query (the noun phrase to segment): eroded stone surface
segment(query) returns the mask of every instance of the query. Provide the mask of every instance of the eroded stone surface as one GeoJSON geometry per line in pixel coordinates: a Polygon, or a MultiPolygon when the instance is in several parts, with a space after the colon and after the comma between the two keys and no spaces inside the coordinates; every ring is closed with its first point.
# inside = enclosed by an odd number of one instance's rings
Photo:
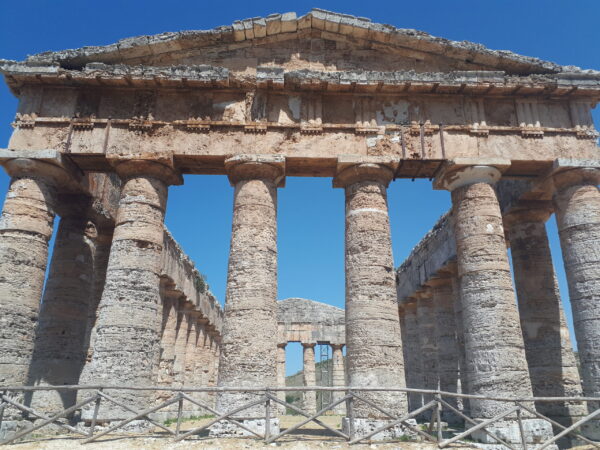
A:
{"type": "MultiPolygon", "coordinates": [[[[303,344],[303,381],[305,386],[316,386],[316,381],[315,356],[314,349],[316,344],[303,344]]],[[[303,402],[304,410],[313,415],[317,410],[316,391],[305,391],[303,394],[303,402]]]]}
{"type": "MultiPolygon", "coordinates": [[[[450,277],[434,279],[430,281],[434,311],[434,323],[435,329],[434,336],[436,341],[437,359],[437,371],[439,378],[439,389],[442,391],[455,393],[459,391],[459,354],[454,304],[452,281],[450,277]]],[[[463,421],[457,414],[445,407],[442,411],[442,420],[453,425],[459,424],[463,421]]],[[[445,397],[445,401],[455,408],[459,407],[457,397],[445,397]]]]}
{"type": "Polygon", "coordinates": [[[38,314],[39,303],[41,299],[48,256],[48,242],[52,234],[54,218],[53,205],[56,193],[52,183],[41,177],[13,177],[4,203],[0,226],[0,384],[26,384],[28,368],[34,345],[34,332],[38,314]]]}
{"type": "MultiPolygon", "coordinates": [[[[457,248],[457,260],[465,338],[465,348],[467,361],[467,380],[470,393],[474,394],[530,397],[532,393],[518,313],[512,283],[510,268],[507,257],[502,218],[495,192],[489,183],[480,182],[460,187],[452,192],[452,199],[455,212],[455,232],[457,248]]],[[[501,411],[502,406],[495,402],[473,399],[470,403],[472,416],[478,418],[489,418],[501,411]]]]}
{"type": "MultiPolygon", "coordinates": [[[[123,185],[106,277],[106,283],[98,309],[98,318],[95,331],[95,349],[86,379],[102,383],[128,385],[151,385],[154,381],[160,342],[160,265],[163,240],[163,222],[166,205],[168,184],[162,179],[141,174],[128,173],[123,185]]],[[[150,393],[142,394],[122,391],[117,397],[125,403],[142,409],[148,405],[150,393]]],[[[123,419],[128,414],[119,407],[104,405],[100,415],[105,420],[123,419]]]]}
{"type": "MultiPolygon", "coordinates": [[[[417,312],[417,300],[404,303],[401,307],[401,326],[405,367],[406,387],[414,389],[422,389],[424,384],[421,360],[422,356],[419,338],[419,326],[417,312]]],[[[409,410],[413,411],[423,406],[423,398],[421,393],[408,393],[409,410]]]]}
{"type": "MultiPolygon", "coordinates": [[[[284,173],[281,160],[256,156],[233,158],[229,163],[231,183],[235,186],[232,230],[225,309],[225,314],[218,381],[219,387],[264,387],[276,385],[277,302],[277,186],[284,173]]],[[[220,411],[232,410],[256,398],[256,394],[242,393],[220,393],[216,402],[220,411]]],[[[240,412],[237,417],[264,417],[264,406],[260,405],[240,412]]]]}
{"type": "MultiPolygon", "coordinates": [[[[533,392],[535,397],[576,397],[582,395],[580,379],[562,306],[558,284],[555,274],[544,221],[548,215],[547,209],[532,207],[516,211],[506,217],[512,257],[519,312],[533,392]]],[[[561,402],[554,403],[538,402],[536,406],[537,411],[568,427],[585,414],[584,405],[561,402]]]]}
{"type": "MultiPolygon", "coordinates": [[[[600,349],[598,345],[600,341],[600,193],[598,189],[600,174],[599,169],[574,169],[560,172],[554,176],[556,191],[554,198],[556,209],[556,218],[558,226],[573,315],[574,324],[581,364],[583,391],[586,396],[600,396],[600,349]]],[[[597,408],[598,404],[589,406],[597,408]]]]}
{"type": "MultiPolygon", "coordinates": [[[[346,278],[346,319],[347,377],[350,386],[405,386],[404,366],[396,295],[386,190],[394,172],[387,165],[365,162],[361,164],[351,165],[340,172],[334,181],[335,185],[345,187],[346,209],[346,235],[345,244],[346,278]]],[[[402,393],[362,393],[383,408],[395,414],[407,413],[406,395],[402,393]]],[[[359,402],[356,407],[356,417],[367,419],[381,417],[381,413],[359,402]]]]}
{"type": "MultiPolygon", "coordinates": [[[[98,234],[95,224],[86,219],[86,210],[90,199],[70,199],[74,207],[70,215],[61,218],[48,277],[40,310],[40,317],[36,331],[35,345],[28,373],[27,384],[40,385],[77,385],[87,357],[87,318],[94,287],[96,238],[98,234]]],[[[56,412],[76,404],[77,393],[73,391],[37,391],[27,401],[35,410],[47,412],[56,412]]]]}

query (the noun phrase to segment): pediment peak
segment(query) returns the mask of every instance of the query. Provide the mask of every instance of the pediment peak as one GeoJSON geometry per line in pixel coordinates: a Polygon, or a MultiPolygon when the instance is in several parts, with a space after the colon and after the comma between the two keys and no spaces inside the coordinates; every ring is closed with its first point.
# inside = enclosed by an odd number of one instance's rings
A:
{"type": "Polygon", "coordinates": [[[572,66],[563,66],[536,58],[522,56],[506,50],[491,50],[482,45],[466,41],[454,41],[433,36],[423,31],[376,23],[366,18],[314,8],[302,17],[293,12],[271,14],[265,17],[256,17],[235,21],[232,25],[219,27],[209,30],[194,30],[164,33],[126,38],[110,45],[41,53],[27,58],[26,63],[35,65],[48,64],[58,64],[62,68],[80,70],[90,63],[138,65],[174,65],[168,55],[179,55],[183,58],[192,51],[201,51],[221,46],[228,49],[246,45],[274,45],[286,39],[294,39],[295,35],[310,33],[325,39],[341,39],[350,42],[362,42],[400,52],[412,51],[460,62],[459,70],[495,70],[517,75],[546,74],[569,72],[581,72],[579,68],[572,66]]]}

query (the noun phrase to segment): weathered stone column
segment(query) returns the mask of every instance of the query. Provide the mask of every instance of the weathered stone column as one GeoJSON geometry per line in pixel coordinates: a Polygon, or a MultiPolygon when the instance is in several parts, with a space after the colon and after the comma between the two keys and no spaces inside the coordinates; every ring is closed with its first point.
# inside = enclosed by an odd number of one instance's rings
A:
{"type": "MultiPolygon", "coordinates": [[[[277,387],[286,387],[286,349],[287,343],[281,343],[277,345],[277,353],[276,357],[277,367],[277,387]]],[[[277,396],[280,400],[285,401],[285,391],[278,391],[277,396]]],[[[279,405],[278,408],[279,414],[286,414],[286,409],[283,405],[279,405]]]]}
{"type": "MultiPolygon", "coordinates": [[[[536,397],[582,396],[582,392],[579,375],[562,307],[558,284],[555,274],[545,224],[552,211],[548,207],[532,204],[512,211],[503,219],[508,232],[510,244],[520,317],[533,392],[536,397]]],[[[549,403],[545,402],[538,402],[535,407],[539,412],[568,427],[585,415],[585,406],[566,402],[549,403]]]]}
{"type": "MultiPolygon", "coordinates": [[[[436,333],[436,320],[433,299],[431,289],[424,289],[415,293],[417,300],[417,310],[418,332],[422,379],[422,389],[429,390],[437,390],[439,386],[438,359],[436,333]]],[[[430,402],[435,397],[431,394],[422,394],[423,404],[430,402]]],[[[428,420],[431,416],[432,410],[427,410],[421,416],[428,420]]]]}
{"type": "MultiPolygon", "coordinates": [[[[219,387],[253,387],[276,386],[277,302],[277,188],[284,178],[285,160],[282,156],[243,155],[231,158],[225,161],[231,184],[235,187],[233,220],[226,297],[224,326],[222,340],[218,383],[219,387]]],[[[219,412],[229,411],[257,398],[257,393],[222,393],[218,396],[217,403],[219,412]]],[[[251,426],[264,427],[264,404],[240,412],[237,417],[252,420],[251,426]]],[[[238,432],[233,428],[228,429],[213,427],[213,433],[238,432]]],[[[275,419],[272,431],[278,426],[275,419]]]]}
{"type": "Polygon", "coordinates": [[[44,283],[48,254],[48,245],[53,229],[57,179],[62,176],[62,169],[45,162],[27,159],[14,159],[4,162],[4,168],[12,178],[5,200],[0,221],[0,385],[19,385],[26,384],[29,365],[34,345],[34,334],[44,283]]]}
{"type": "MultiPolygon", "coordinates": [[[[37,385],[73,385],[78,384],[87,356],[86,340],[88,310],[93,296],[95,247],[97,232],[95,224],[88,219],[88,209],[92,200],[88,197],[78,196],[61,197],[63,203],[70,205],[61,218],[56,237],[51,264],[41,306],[32,359],[29,367],[28,384],[37,385]]],[[[38,411],[56,412],[69,407],[76,403],[77,391],[37,391],[26,396],[28,404],[38,411]]]]}
{"type": "MultiPolygon", "coordinates": [[[[174,382],[174,368],[175,350],[177,319],[178,314],[177,310],[179,294],[171,289],[171,286],[163,281],[161,288],[162,312],[162,329],[160,341],[160,357],[156,380],[157,386],[171,387],[174,382]]],[[[161,403],[167,400],[171,397],[172,393],[167,391],[156,391],[156,404],[161,403]]],[[[174,410],[172,406],[161,410],[156,415],[162,420],[166,420],[169,416],[169,412],[174,410]]]]}
{"type": "MultiPolygon", "coordinates": [[[[103,292],[106,278],[106,274],[114,230],[114,226],[96,228],[97,234],[95,239],[94,254],[94,278],[92,292],[87,313],[86,338],[86,342],[84,346],[87,350],[86,361],[92,361],[96,332],[95,327],[97,320],[97,311],[103,292]]],[[[85,379],[89,363],[86,363],[80,378],[85,379]]]]}
{"type": "MultiPolygon", "coordinates": [[[[376,157],[357,159],[339,157],[337,175],[334,180],[334,187],[345,187],[346,212],[345,255],[346,279],[346,334],[348,382],[350,386],[403,387],[405,383],[403,358],[391,242],[386,189],[393,177],[394,161],[376,157]]],[[[364,393],[365,396],[392,413],[400,415],[407,412],[407,402],[405,393],[364,393]]],[[[381,413],[363,403],[357,403],[355,410],[357,419],[356,430],[360,434],[368,429],[379,419],[385,419],[381,413]]],[[[386,433],[381,433],[375,437],[384,438],[386,433]]]]}
{"type": "MultiPolygon", "coordinates": [[[[209,320],[205,317],[201,317],[197,319],[199,338],[198,336],[197,355],[194,372],[194,386],[199,387],[207,387],[209,384],[209,380],[213,354],[211,346],[211,339],[209,335],[209,320]]],[[[209,401],[209,394],[205,392],[203,393],[197,393],[196,397],[205,402],[209,401]]],[[[202,409],[198,406],[200,414],[205,414],[202,409]]]]}
{"type": "Polygon", "coordinates": [[[185,374],[185,366],[187,343],[188,327],[186,317],[186,306],[183,297],[179,297],[175,307],[177,311],[177,321],[175,335],[173,371],[173,386],[183,386],[185,374]]]}
{"type": "MultiPolygon", "coordinates": [[[[403,347],[405,358],[405,371],[407,387],[415,389],[423,389],[423,377],[421,357],[421,348],[419,340],[419,326],[417,316],[417,301],[412,298],[406,300],[402,303],[402,307],[404,314],[404,319],[402,325],[403,343],[403,347]]],[[[423,396],[419,393],[408,393],[409,410],[413,411],[423,406],[423,396]]]]}
{"type": "MultiPolygon", "coordinates": [[[[451,278],[443,274],[438,278],[431,279],[426,283],[431,287],[435,319],[435,338],[437,346],[437,370],[439,378],[439,390],[447,392],[458,393],[459,367],[459,353],[457,339],[454,305],[454,298],[451,278]]],[[[462,419],[455,413],[445,407],[442,411],[442,419],[452,425],[462,424],[462,419]]],[[[458,402],[456,397],[445,397],[444,400],[457,409],[458,402]]]]}
{"type": "MultiPolygon", "coordinates": [[[[467,377],[467,366],[466,359],[465,340],[464,336],[465,332],[464,327],[462,309],[462,304],[460,294],[460,286],[458,278],[456,274],[456,264],[452,264],[452,290],[454,301],[454,309],[456,328],[457,345],[459,354],[458,358],[459,366],[460,392],[464,394],[470,394],[467,377]]],[[[463,398],[460,401],[459,406],[460,410],[466,415],[470,417],[471,412],[469,399],[463,398]]]]}
{"type": "MultiPolygon", "coordinates": [[[[332,383],[333,387],[342,387],[346,386],[343,350],[344,344],[331,344],[332,350],[332,383]]],[[[334,408],[334,412],[338,414],[345,414],[346,410],[345,403],[342,403],[334,408]]],[[[333,401],[340,399],[344,396],[344,392],[338,391],[340,392],[334,392],[332,397],[333,401]]]]}
{"type": "MultiPolygon", "coordinates": [[[[194,387],[195,375],[196,361],[198,357],[198,347],[199,331],[197,321],[197,312],[191,308],[186,311],[185,316],[187,335],[184,368],[184,381],[183,385],[186,387],[194,387]]],[[[184,403],[184,411],[187,416],[193,415],[197,409],[197,405],[187,401],[187,404],[184,403]]],[[[192,393],[191,397],[197,398],[197,393],[192,393]]]]}
{"type": "MultiPolygon", "coordinates": [[[[556,191],[553,198],[571,304],[576,338],[581,366],[582,383],[583,391],[586,396],[600,397],[600,194],[598,187],[600,180],[600,163],[596,161],[574,161],[556,160],[555,165],[554,183],[556,191]]],[[[586,434],[595,439],[600,439],[600,421],[586,426],[586,434]]],[[[588,408],[591,412],[600,407],[600,403],[589,403],[588,408]]]]}
{"type": "MultiPolygon", "coordinates": [[[[436,187],[451,190],[455,219],[454,229],[457,248],[457,263],[464,324],[468,385],[472,394],[511,397],[531,397],[532,391],[508,259],[500,209],[493,185],[502,175],[497,166],[505,167],[510,163],[503,160],[490,160],[488,165],[472,165],[472,159],[454,161],[447,165],[436,181],[436,187]]],[[[472,399],[470,403],[473,418],[481,419],[490,418],[512,406],[498,402],[472,399]]],[[[549,437],[552,432],[550,423],[535,419],[528,419],[525,424],[527,441],[534,442],[537,437],[549,437]]],[[[507,430],[507,436],[519,443],[518,425],[515,420],[508,420],[491,428],[507,430]]],[[[474,439],[492,443],[490,438],[479,432],[474,439]]]]}
{"type": "MultiPolygon", "coordinates": [[[[303,351],[303,386],[316,386],[316,377],[315,356],[314,349],[316,344],[308,343],[302,343],[303,351]]],[[[304,391],[303,396],[303,409],[307,412],[312,414],[316,412],[317,405],[316,396],[316,391],[304,391]]]]}
{"type": "MultiPolygon", "coordinates": [[[[141,160],[116,160],[115,169],[123,181],[121,195],[103,294],[98,310],[94,353],[90,364],[87,382],[101,384],[149,385],[154,382],[155,366],[160,346],[160,266],[164,232],[163,223],[166,206],[168,186],[172,184],[181,184],[182,180],[166,159],[161,161],[141,160]]],[[[114,392],[116,398],[137,409],[144,409],[151,402],[152,392],[114,392]]],[[[99,416],[102,421],[127,418],[131,414],[117,406],[103,403],[99,416]]],[[[85,414],[89,416],[92,410],[86,410],[85,414]]]]}

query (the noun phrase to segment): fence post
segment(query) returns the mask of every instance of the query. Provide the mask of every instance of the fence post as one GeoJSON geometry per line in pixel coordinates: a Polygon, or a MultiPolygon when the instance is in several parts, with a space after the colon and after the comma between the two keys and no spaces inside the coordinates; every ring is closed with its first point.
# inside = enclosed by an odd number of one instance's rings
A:
{"type": "MultiPolygon", "coordinates": [[[[3,420],[4,410],[6,406],[6,402],[2,399],[0,403],[0,429],[3,422],[3,420]]],[[[7,395],[7,391],[5,390],[2,391],[2,396],[6,396],[7,395]]]]}
{"type": "Polygon", "coordinates": [[[437,431],[437,437],[439,443],[443,440],[442,425],[442,416],[441,411],[442,413],[441,393],[440,395],[439,393],[435,395],[436,403],[436,409],[437,431]]]}
{"type": "Polygon", "coordinates": [[[268,440],[271,434],[270,424],[271,416],[271,400],[269,396],[269,391],[267,388],[265,391],[266,397],[265,395],[266,400],[265,405],[265,420],[266,418],[265,427],[265,440],[268,440]]]}
{"type": "Polygon", "coordinates": [[[96,394],[95,404],[89,433],[89,437],[92,437],[94,432],[97,420],[97,418],[102,398],[98,393],[99,392],[103,392],[103,388],[100,388],[96,394]]]}
{"type": "MultiPolygon", "coordinates": [[[[354,397],[352,396],[346,402],[346,407],[347,417],[349,426],[348,435],[351,442],[355,437],[355,431],[354,416],[353,403],[354,397]]],[[[353,395],[352,391],[346,391],[351,395],[353,395]]]]}
{"type": "Polygon", "coordinates": [[[176,437],[179,437],[181,423],[182,415],[183,402],[183,398],[180,391],[179,395],[178,406],[177,418],[176,431],[176,437]]]}
{"type": "Polygon", "coordinates": [[[525,436],[521,415],[521,409],[519,408],[516,413],[517,413],[517,416],[519,428],[521,439],[523,450],[527,450],[526,438],[525,436]]]}

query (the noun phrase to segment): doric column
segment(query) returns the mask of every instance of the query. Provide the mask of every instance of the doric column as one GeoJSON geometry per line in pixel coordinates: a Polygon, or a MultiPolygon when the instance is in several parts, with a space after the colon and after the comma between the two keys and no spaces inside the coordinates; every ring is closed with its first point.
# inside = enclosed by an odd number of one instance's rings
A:
{"type": "MultiPolygon", "coordinates": [[[[469,394],[470,392],[468,385],[467,374],[466,352],[465,347],[465,334],[462,310],[462,304],[460,296],[460,286],[458,278],[456,274],[456,264],[452,264],[452,289],[454,300],[454,308],[457,344],[459,354],[458,356],[459,368],[460,392],[464,394],[469,394]]],[[[460,410],[466,415],[470,417],[470,399],[462,398],[459,403],[460,410]]]]}
{"type": "Polygon", "coordinates": [[[0,355],[0,385],[17,385],[26,384],[29,366],[34,344],[34,333],[44,282],[48,256],[48,245],[53,229],[56,194],[56,181],[62,169],[45,162],[27,159],[14,159],[4,162],[4,166],[11,179],[0,219],[0,355]]]}
{"type": "MultiPolygon", "coordinates": [[[[316,344],[310,343],[302,343],[303,351],[303,386],[316,386],[316,377],[315,356],[314,349],[316,344]]],[[[303,409],[307,412],[311,414],[316,412],[317,405],[316,398],[316,391],[304,391],[303,400],[303,409]]]]}
{"type": "MultiPolygon", "coordinates": [[[[122,189],[107,271],[105,288],[98,309],[93,358],[90,364],[87,382],[105,384],[149,385],[153,383],[160,343],[160,264],[164,234],[163,223],[167,199],[168,185],[182,183],[181,179],[166,159],[161,161],[139,160],[116,160],[115,169],[123,181],[122,189]]],[[[113,395],[132,407],[142,409],[148,405],[153,393],[120,392],[113,395]]],[[[131,414],[118,407],[105,403],[99,416],[103,420],[123,419],[131,414]]],[[[90,409],[85,414],[92,414],[90,409]]]]}
{"type": "MultiPolygon", "coordinates": [[[[502,160],[491,160],[488,165],[473,165],[472,160],[454,161],[445,168],[436,181],[436,187],[451,190],[455,219],[454,230],[457,248],[457,263],[464,327],[467,362],[467,376],[470,393],[480,395],[512,397],[531,397],[532,391],[508,259],[499,203],[492,185],[500,178],[501,173],[497,166],[506,167],[510,162],[502,160]]],[[[493,401],[472,399],[470,403],[473,418],[490,418],[511,406],[493,401]]],[[[535,433],[545,437],[552,433],[549,422],[538,421],[535,433]]],[[[505,424],[507,428],[518,430],[517,422],[508,420],[505,424]]],[[[473,437],[485,441],[490,440],[481,433],[473,437]]],[[[527,435],[528,441],[534,437],[527,435]]]]}
{"type": "MultiPolygon", "coordinates": [[[[422,389],[429,390],[437,390],[439,386],[438,361],[436,333],[436,323],[434,306],[431,289],[424,289],[414,294],[417,299],[417,314],[422,380],[422,389]]],[[[433,394],[423,394],[423,404],[430,402],[433,398],[433,394]]],[[[424,417],[428,418],[431,414],[431,410],[424,412],[424,417]]]]}
{"type": "Polygon", "coordinates": [[[94,272],[92,294],[89,303],[89,308],[87,312],[86,327],[86,341],[84,346],[87,350],[86,362],[82,374],[81,379],[85,379],[87,370],[89,369],[88,365],[92,358],[95,345],[97,313],[98,306],[101,299],[104,288],[112,238],[114,230],[114,226],[98,228],[95,240],[94,253],[94,272]]]}
{"type": "MultiPolygon", "coordinates": [[[[161,286],[162,314],[162,326],[160,342],[160,357],[157,375],[157,385],[167,387],[172,386],[174,381],[174,366],[177,318],[178,313],[177,311],[179,292],[171,290],[169,284],[163,282],[161,286]]],[[[167,391],[157,391],[156,396],[157,403],[161,403],[171,397],[171,393],[167,391]]],[[[160,411],[163,415],[166,411],[160,411]]]]}
{"type": "MultiPolygon", "coordinates": [[[[201,317],[197,319],[198,329],[198,340],[196,352],[197,354],[194,372],[194,387],[207,387],[209,384],[209,379],[211,367],[213,363],[213,352],[211,346],[211,338],[209,335],[209,320],[205,317],[201,317]]],[[[208,393],[197,393],[196,396],[203,401],[207,402],[209,401],[209,397],[208,393]]]]}
{"type": "Polygon", "coordinates": [[[187,334],[184,369],[185,372],[184,377],[184,386],[191,386],[194,381],[194,374],[196,361],[196,357],[199,335],[197,320],[197,313],[191,309],[186,312],[187,334]]]}
{"type": "MultiPolygon", "coordinates": [[[[88,209],[91,203],[91,198],[83,196],[67,196],[61,198],[62,203],[70,205],[61,218],[56,237],[51,264],[41,306],[34,347],[28,378],[28,384],[39,385],[73,385],[78,384],[87,356],[86,340],[87,326],[87,318],[94,287],[94,266],[97,231],[95,224],[88,219],[88,209]]],[[[34,409],[49,412],[64,409],[76,403],[77,391],[36,391],[29,400],[34,409]]]]}
{"type": "MultiPolygon", "coordinates": [[[[287,343],[281,343],[277,345],[277,353],[276,357],[277,367],[277,387],[286,387],[286,349],[287,343]]],[[[285,401],[285,391],[278,391],[277,396],[280,400],[285,401]]],[[[278,408],[280,414],[285,414],[285,409],[286,409],[283,405],[279,405],[278,408]]]]}
{"type": "MultiPolygon", "coordinates": [[[[504,220],[510,243],[518,305],[527,358],[534,396],[541,397],[581,396],[582,392],[578,370],[576,364],[562,307],[558,284],[555,274],[545,224],[552,211],[548,206],[532,204],[511,211],[504,220]]],[[[552,403],[539,402],[535,406],[539,412],[568,427],[586,413],[583,405],[563,402],[552,403]]]]}
{"type": "MultiPolygon", "coordinates": [[[[459,368],[459,353],[456,332],[456,326],[454,306],[454,298],[451,278],[442,273],[440,277],[431,279],[426,283],[431,287],[434,313],[435,338],[437,346],[437,370],[439,378],[439,390],[447,392],[458,392],[459,368]]],[[[463,422],[458,415],[445,407],[442,412],[444,421],[455,425],[463,422]]],[[[446,397],[444,400],[456,408],[458,404],[456,397],[446,397]]]]}
{"type": "MultiPolygon", "coordinates": [[[[231,244],[230,249],[224,321],[218,382],[219,387],[256,387],[276,385],[277,302],[277,188],[283,180],[286,160],[281,156],[243,155],[228,159],[225,163],[231,184],[235,187],[231,244]]],[[[221,393],[217,401],[219,411],[229,411],[255,398],[257,394],[245,393],[221,393]]],[[[255,418],[264,417],[264,405],[241,411],[237,416],[244,418],[255,418]]]]}
{"type": "MultiPolygon", "coordinates": [[[[345,191],[345,258],[346,280],[346,332],[348,384],[352,386],[405,387],[404,367],[391,241],[386,189],[394,174],[394,161],[385,158],[369,157],[357,159],[339,157],[338,161],[337,174],[334,180],[334,187],[343,187],[345,191]]],[[[405,393],[364,393],[364,395],[388,411],[400,415],[407,412],[407,402],[405,393]]],[[[384,417],[381,413],[363,403],[356,402],[355,417],[368,420],[384,417]]]]}
{"type": "MultiPolygon", "coordinates": [[[[555,165],[557,171],[554,176],[555,191],[554,198],[555,209],[572,310],[576,338],[581,366],[583,391],[586,396],[600,397],[600,219],[600,194],[598,187],[600,180],[600,166],[574,168],[574,162],[566,162],[558,160],[555,165]]],[[[582,164],[591,166],[591,160],[582,164]]],[[[597,408],[597,404],[589,407],[597,408]]]]}
{"type": "MultiPolygon", "coordinates": [[[[209,369],[208,386],[217,386],[217,381],[219,368],[220,350],[220,341],[221,337],[218,331],[214,330],[209,333],[211,340],[211,364],[209,369]]],[[[214,408],[216,405],[216,397],[214,393],[209,393],[208,396],[209,402],[214,408]]]]}
{"type": "Polygon", "coordinates": [[[173,361],[173,386],[183,386],[185,374],[185,365],[187,344],[188,328],[186,311],[187,307],[182,297],[180,297],[175,304],[175,306],[177,313],[177,322],[175,332],[175,339],[173,361]]]}
{"type": "MultiPolygon", "coordinates": [[[[421,357],[421,348],[419,340],[419,325],[417,317],[417,301],[413,298],[409,298],[402,303],[403,317],[402,325],[403,347],[405,358],[405,374],[407,387],[415,389],[423,389],[423,377],[421,357]]],[[[421,393],[409,393],[408,398],[410,411],[416,410],[423,405],[423,398],[421,393]]]]}
{"type": "MultiPolygon", "coordinates": [[[[332,350],[332,383],[333,387],[342,387],[346,386],[345,375],[343,351],[344,344],[331,344],[332,350]]],[[[334,412],[338,414],[346,414],[346,408],[344,403],[343,403],[335,407],[334,412]]],[[[340,399],[344,396],[344,392],[336,392],[333,393],[333,401],[340,399]]]]}

